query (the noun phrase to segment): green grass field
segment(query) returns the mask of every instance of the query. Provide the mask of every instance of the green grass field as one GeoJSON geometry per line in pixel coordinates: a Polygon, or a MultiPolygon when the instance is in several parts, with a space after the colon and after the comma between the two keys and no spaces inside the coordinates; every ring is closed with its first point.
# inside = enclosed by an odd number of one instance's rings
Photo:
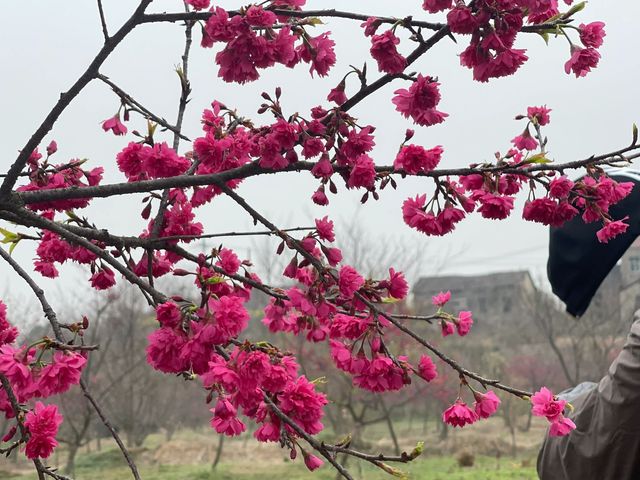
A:
{"type": "MultiPolygon", "coordinates": [[[[331,480],[335,478],[335,472],[327,466],[313,473],[308,472],[300,462],[286,462],[282,462],[263,465],[259,463],[253,464],[249,461],[235,464],[221,463],[216,470],[212,471],[209,465],[176,465],[140,466],[140,474],[144,480],[309,480],[331,480]]],[[[417,461],[403,469],[411,480],[536,480],[535,466],[524,466],[522,461],[503,457],[499,462],[494,458],[479,456],[473,467],[459,467],[454,457],[428,457],[417,461]]],[[[86,455],[79,461],[75,476],[75,480],[118,480],[130,478],[130,473],[127,468],[123,467],[118,452],[109,450],[99,453],[86,455]]],[[[370,480],[394,479],[394,477],[370,465],[363,465],[359,468],[354,464],[350,464],[349,469],[354,478],[370,480]]],[[[7,476],[0,470],[0,478],[7,480],[26,480],[37,479],[33,473],[16,476],[7,476]]]]}
{"type": "MultiPolygon", "coordinates": [[[[143,480],[334,480],[337,474],[328,463],[315,472],[308,472],[300,458],[294,461],[289,460],[287,452],[274,443],[267,444],[256,442],[250,434],[225,441],[220,463],[214,471],[210,468],[218,445],[219,436],[207,428],[200,430],[180,430],[169,440],[159,432],[146,438],[143,446],[131,449],[143,480]]],[[[511,456],[511,444],[500,419],[490,419],[465,430],[452,430],[445,441],[439,440],[435,432],[436,423],[429,423],[426,431],[398,421],[398,431],[402,448],[410,452],[418,441],[425,441],[425,453],[412,463],[391,465],[406,472],[408,480],[536,480],[535,461],[540,442],[544,435],[545,423],[535,423],[528,432],[518,432],[517,457],[511,456]],[[463,452],[472,452],[475,456],[474,466],[469,467],[458,466],[457,457],[463,452]]],[[[121,453],[109,439],[103,439],[101,448],[94,442],[77,454],[74,480],[118,480],[132,478],[121,453]]],[[[37,480],[33,468],[21,455],[18,462],[0,457],[0,480],[37,480]]],[[[346,467],[356,480],[391,480],[397,478],[368,463],[350,459],[346,467]]],[[[368,429],[365,438],[369,443],[361,449],[370,452],[392,452],[392,447],[384,429],[378,424],[368,429]]],[[[64,467],[67,454],[62,444],[49,460],[48,465],[64,467]]],[[[324,432],[325,440],[334,441],[333,434],[324,432]]]]}

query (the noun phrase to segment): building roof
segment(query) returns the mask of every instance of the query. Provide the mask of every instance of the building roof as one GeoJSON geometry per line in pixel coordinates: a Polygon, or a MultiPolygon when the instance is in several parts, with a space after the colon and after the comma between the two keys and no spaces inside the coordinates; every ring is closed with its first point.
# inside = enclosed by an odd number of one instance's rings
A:
{"type": "Polygon", "coordinates": [[[498,272],[482,275],[458,275],[446,276],[424,277],[420,278],[413,287],[413,291],[417,293],[423,292],[429,293],[441,290],[446,290],[465,289],[476,286],[497,287],[507,287],[525,283],[533,284],[531,277],[528,271],[513,271],[509,272],[498,272]]]}

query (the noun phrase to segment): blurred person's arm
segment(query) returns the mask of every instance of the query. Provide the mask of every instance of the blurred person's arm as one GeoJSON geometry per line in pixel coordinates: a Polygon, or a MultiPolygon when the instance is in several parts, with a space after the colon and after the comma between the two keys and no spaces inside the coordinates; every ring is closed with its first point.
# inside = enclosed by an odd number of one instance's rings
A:
{"type": "Polygon", "coordinates": [[[538,473],[542,480],[567,480],[571,479],[588,480],[625,480],[640,479],[640,320],[637,313],[636,318],[627,337],[625,344],[621,352],[611,365],[606,376],[600,381],[597,387],[583,394],[572,402],[575,410],[568,415],[576,424],[576,429],[564,437],[547,437],[538,456],[538,473]]]}

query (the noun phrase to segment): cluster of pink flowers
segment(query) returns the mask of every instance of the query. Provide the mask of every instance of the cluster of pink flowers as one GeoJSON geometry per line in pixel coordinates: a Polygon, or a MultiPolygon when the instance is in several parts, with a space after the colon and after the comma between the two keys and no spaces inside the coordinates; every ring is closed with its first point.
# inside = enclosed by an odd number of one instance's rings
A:
{"type": "Polygon", "coordinates": [[[180,156],[170,147],[165,142],[157,143],[152,146],[131,142],[117,156],[117,163],[118,167],[126,176],[128,180],[133,182],[148,179],[177,176],[183,174],[189,167],[191,163],[188,159],[180,156]]]}
{"type": "Polygon", "coordinates": [[[24,423],[29,433],[29,439],[26,444],[25,450],[25,454],[29,459],[44,458],[48,458],[58,444],[55,438],[57,434],[59,426],[63,419],[55,405],[50,405],[46,406],[40,402],[36,402],[34,409],[27,413],[24,423]]]}
{"type": "MultiPolygon", "coordinates": [[[[460,176],[459,181],[438,179],[439,187],[434,198],[428,201],[426,194],[407,199],[402,206],[403,219],[407,225],[427,235],[444,235],[455,229],[455,225],[476,209],[484,218],[501,220],[507,218],[514,209],[515,196],[529,181],[530,177],[524,174],[512,173],[485,173],[460,176]],[[444,207],[438,200],[440,194],[445,198],[444,207]]],[[[602,221],[604,226],[597,233],[598,240],[605,243],[628,229],[625,219],[615,220],[609,216],[609,208],[628,196],[633,186],[633,182],[617,182],[609,177],[600,169],[591,169],[587,176],[574,182],[564,175],[558,176],[552,171],[544,173],[544,182],[539,176],[535,178],[538,184],[542,183],[546,191],[545,195],[535,199],[533,187],[523,209],[522,217],[526,220],[559,227],[582,212],[584,222],[602,221]]],[[[533,126],[536,131],[550,123],[550,109],[545,106],[527,107],[527,115],[517,115],[516,120],[525,119],[527,123],[522,133],[512,139],[513,147],[499,161],[502,166],[512,169],[524,169],[533,162],[548,161],[544,156],[544,150],[537,154],[532,154],[539,146],[539,142],[531,132],[533,126]]],[[[415,175],[431,171],[439,162],[442,151],[440,147],[430,150],[412,145],[402,147],[393,166],[415,175]]]]}
{"type": "Polygon", "coordinates": [[[556,400],[552,392],[547,387],[543,387],[531,397],[532,411],[533,415],[544,417],[550,422],[550,426],[549,435],[554,436],[563,436],[568,434],[577,427],[571,419],[564,417],[563,413],[567,402],[563,400],[556,400]]]}
{"type": "Polygon", "coordinates": [[[448,424],[455,427],[463,427],[466,425],[472,424],[479,420],[488,418],[496,412],[501,402],[495,393],[489,389],[485,394],[472,390],[475,401],[472,409],[464,402],[462,398],[458,397],[454,403],[443,412],[442,417],[443,421],[448,424]]]}
{"type": "MultiPolygon", "coordinates": [[[[96,186],[101,182],[104,170],[102,166],[87,170],[81,168],[85,161],[74,159],[65,164],[49,164],[49,158],[58,151],[56,142],[52,141],[47,148],[47,155],[43,160],[43,155],[39,153],[37,149],[32,152],[28,160],[29,176],[29,183],[18,187],[16,191],[23,192],[57,189],[73,187],[96,186]]],[[[50,210],[62,211],[86,207],[91,199],[79,198],[29,204],[29,208],[39,211],[50,210]]]]}
{"type": "MultiPolygon", "coordinates": [[[[216,54],[216,62],[219,66],[219,77],[228,82],[244,83],[256,80],[259,76],[258,70],[271,67],[278,63],[291,68],[302,61],[310,64],[310,71],[324,77],[336,61],[334,49],[335,44],[329,36],[329,31],[314,37],[309,36],[304,29],[285,25],[277,29],[273,28],[278,19],[277,15],[269,9],[259,5],[251,5],[239,15],[230,16],[228,12],[219,6],[215,7],[205,25],[201,45],[206,48],[210,48],[219,41],[225,44],[224,48],[216,54]],[[301,42],[296,46],[297,41],[301,42]]],[[[274,2],[273,6],[297,8],[305,2],[296,1],[274,2]]],[[[289,19],[279,19],[285,22],[289,19]]]]}
{"type": "MultiPolygon", "coordinates": [[[[202,374],[206,372],[216,345],[226,345],[230,339],[235,338],[247,327],[249,316],[244,305],[247,296],[240,296],[233,292],[217,298],[211,296],[203,307],[197,309],[188,316],[183,314],[179,305],[172,301],[159,305],[156,309],[157,318],[161,327],[148,336],[147,359],[148,363],[158,370],[167,373],[178,373],[186,371],[202,374]]],[[[222,292],[221,282],[217,285],[218,291],[222,292]]]]}
{"type": "MultiPolygon", "coordinates": [[[[328,403],[325,395],[317,391],[315,384],[302,375],[298,374],[299,366],[292,356],[282,354],[273,348],[263,349],[254,348],[251,344],[247,343],[233,349],[228,358],[213,353],[201,376],[202,384],[207,390],[218,395],[218,400],[212,411],[211,426],[219,433],[231,436],[238,435],[246,430],[246,426],[239,417],[239,412],[259,425],[253,436],[260,442],[277,442],[286,437],[292,440],[292,458],[295,458],[295,439],[298,435],[289,425],[283,422],[281,418],[265,399],[267,397],[275,404],[277,408],[307,433],[313,435],[319,433],[323,428],[321,421],[324,413],[322,408],[328,403]]],[[[306,466],[311,470],[320,466],[322,462],[303,451],[306,466]]]]}
{"type": "MultiPolygon", "coordinates": [[[[87,359],[83,352],[54,351],[47,362],[43,349],[48,349],[48,340],[44,339],[33,347],[17,347],[13,345],[18,335],[18,330],[7,321],[5,304],[0,301],[0,374],[7,378],[18,403],[24,404],[35,398],[45,398],[65,392],[72,386],[78,384],[87,359]]],[[[55,437],[62,419],[55,405],[46,406],[38,401],[33,409],[26,414],[24,425],[28,431],[25,453],[28,458],[32,459],[49,457],[57,445],[55,437]]],[[[5,390],[0,387],[0,412],[4,413],[7,419],[14,418],[16,414],[5,390]]],[[[2,441],[8,441],[15,436],[17,430],[14,426],[4,437],[2,441]]]]}
{"type": "Polygon", "coordinates": [[[392,100],[397,110],[406,118],[411,118],[417,124],[423,126],[429,126],[442,123],[448,115],[436,109],[441,97],[439,90],[439,83],[431,77],[419,75],[408,89],[399,89],[394,92],[395,96],[392,100]]]}
{"type": "MultiPolygon", "coordinates": [[[[82,246],[72,245],[54,233],[49,231],[44,231],[38,244],[36,251],[37,257],[34,261],[34,269],[42,275],[49,278],[55,278],[59,275],[55,263],[62,264],[69,260],[82,264],[91,265],[94,275],[97,275],[104,270],[96,267],[96,255],[82,246]]],[[[54,211],[43,212],[42,215],[50,219],[54,219],[54,211]]]]}
{"type": "MultiPolygon", "coordinates": [[[[524,49],[514,48],[515,41],[525,22],[532,24],[541,24],[560,14],[557,0],[499,0],[495,1],[483,0],[474,3],[473,8],[462,3],[451,0],[424,0],[423,6],[428,12],[433,13],[447,10],[447,22],[452,34],[471,35],[470,45],[460,54],[460,64],[473,70],[474,80],[485,82],[492,78],[502,77],[514,74],[528,59],[524,49]]],[[[596,49],[601,45],[605,35],[602,22],[594,22],[587,25],[581,24],[579,28],[579,36],[584,48],[571,44],[571,57],[564,67],[567,73],[574,72],[576,76],[583,76],[597,66],[600,56],[596,49]]],[[[565,0],[569,6],[573,0],[565,0]]]]}
{"type": "Polygon", "coordinates": [[[432,297],[432,304],[438,308],[438,313],[440,320],[442,336],[445,337],[454,333],[457,331],[459,336],[465,336],[470,332],[473,322],[472,312],[468,311],[460,311],[456,317],[443,311],[443,307],[448,303],[451,298],[451,294],[448,290],[447,292],[442,292],[432,297]]]}

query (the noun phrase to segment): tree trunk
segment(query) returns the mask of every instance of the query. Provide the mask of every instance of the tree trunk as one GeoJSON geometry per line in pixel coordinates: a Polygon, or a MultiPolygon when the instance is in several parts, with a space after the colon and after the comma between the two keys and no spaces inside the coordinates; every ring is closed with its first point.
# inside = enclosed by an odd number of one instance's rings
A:
{"type": "Polygon", "coordinates": [[[74,443],[69,445],[66,463],[65,469],[65,473],[73,476],[75,472],[75,460],[78,450],[79,446],[74,443]]]}
{"type": "Polygon", "coordinates": [[[380,403],[384,412],[386,421],[390,435],[394,445],[395,454],[400,456],[401,451],[397,437],[390,414],[382,398],[380,398],[380,403]]]}
{"type": "Polygon", "coordinates": [[[212,470],[215,470],[221,458],[223,450],[225,436],[223,435],[219,435],[219,441],[216,450],[215,456],[212,465],[212,470]]]}

